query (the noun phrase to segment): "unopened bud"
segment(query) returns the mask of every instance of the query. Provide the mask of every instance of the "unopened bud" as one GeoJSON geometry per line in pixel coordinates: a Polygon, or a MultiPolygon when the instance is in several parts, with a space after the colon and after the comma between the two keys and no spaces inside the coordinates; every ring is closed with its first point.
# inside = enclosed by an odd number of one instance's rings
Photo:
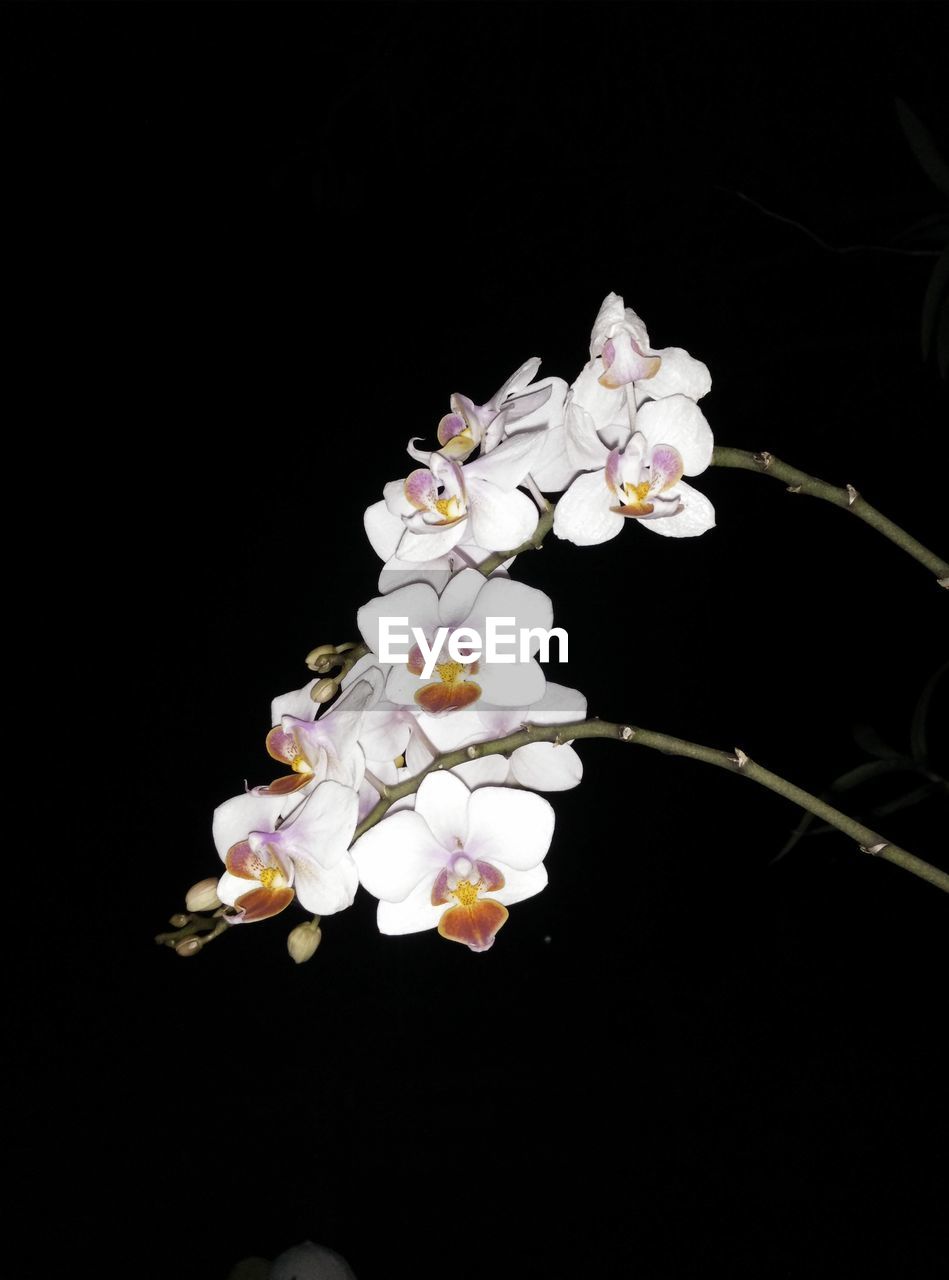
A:
{"type": "Polygon", "coordinates": [[[218,878],[211,877],[203,880],[193,885],[188,891],[186,897],[186,905],[189,912],[213,911],[222,905],[217,893],[218,878]]]}
{"type": "Polygon", "coordinates": [[[308,961],[315,953],[320,944],[322,935],[318,920],[312,920],[298,926],[292,930],[288,937],[287,944],[289,953],[292,959],[298,964],[308,961]]]}
{"type": "Polygon", "coordinates": [[[180,942],[175,946],[175,950],[178,955],[184,957],[188,957],[196,955],[200,950],[203,944],[200,938],[193,937],[180,942]]]}
{"type": "Polygon", "coordinates": [[[178,929],[182,928],[189,923],[189,916],[182,913],[176,913],[169,919],[169,923],[173,928],[178,929]]]}
{"type": "Polygon", "coordinates": [[[356,642],[347,642],[342,644],[335,646],[335,654],[342,654],[356,647],[356,642]]]}
{"type": "Polygon", "coordinates": [[[315,670],[319,669],[317,665],[321,660],[330,657],[335,656],[336,650],[335,646],[330,644],[324,644],[316,647],[308,654],[305,660],[307,666],[315,670]]]}
{"type": "Polygon", "coordinates": [[[336,694],[339,688],[338,682],[334,679],[329,678],[325,678],[316,682],[310,692],[310,696],[313,701],[319,703],[325,703],[330,701],[336,694]]]}

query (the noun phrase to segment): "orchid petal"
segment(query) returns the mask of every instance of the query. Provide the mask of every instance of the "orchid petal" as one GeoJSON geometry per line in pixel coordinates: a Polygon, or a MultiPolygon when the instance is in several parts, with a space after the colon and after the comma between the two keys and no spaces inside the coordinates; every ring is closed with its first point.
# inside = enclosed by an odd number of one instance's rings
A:
{"type": "Polygon", "coordinates": [[[469,835],[465,848],[470,855],[498,866],[525,870],[540,863],[548,851],[554,828],[554,811],[547,801],[532,792],[493,787],[486,787],[473,792],[469,804],[469,835]]]}
{"type": "Polygon", "coordinates": [[[558,745],[550,743],[538,742],[527,744],[515,750],[511,756],[510,765],[512,780],[523,787],[538,791],[560,791],[570,789],[578,785],[582,779],[583,771],[582,761],[574,749],[567,744],[558,745]]]}
{"type": "Polygon", "coordinates": [[[411,583],[387,594],[373,599],[359,609],[357,615],[357,626],[364,641],[375,655],[380,654],[380,624],[382,618],[408,617],[408,622],[405,632],[409,636],[412,627],[419,627],[427,634],[434,634],[439,624],[439,598],[433,587],[423,583],[411,583]]]}
{"type": "Polygon", "coordinates": [[[402,900],[397,902],[380,899],[377,910],[377,924],[381,933],[392,936],[398,936],[430,929],[436,928],[445,910],[444,905],[434,905],[431,901],[431,880],[425,879],[402,900]]]}
{"type": "Polygon", "coordinates": [[[673,447],[681,455],[685,475],[696,475],[705,470],[711,463],[713,444],[712,432],[701,410],[692,400],[682,395],[672,395],[660,400],[648,401],[639,408],[636,419],[636,429],[644,435],[650,447],[661,444],[673,447]]]}
{"type": "Polygon", "coordinates": [[[478,545],[502,551],[515,549],[530,538],[536,528],[539,517],[537,507],[527,495],[517,490],[505,492],[485,481],[478,481],[470,489],[470,517],[471,535],[478,545]]]}
{"type": "Polygon", "coordinates": [[[553,528],[555,535],[581,546],[595,545],[609,540],[619,534],[624,524],[623,518],[609,509],[610,494],[602,470],[583,474],[577,477],[560,499],[556,507],[553,528]]]}
{"type": "Polygon", "coordinates": [[[462,781],[448,772],[436,772],[427,776],[422,782],[416,794],[415,812],[425,820],[432,834],[444,849],[453,853],[464,846],[469,833],[468,810],[471,793],[462,781]]]}
{"type": "Polygon", "coordinates": [[[487,481],[505,492],[516,489],[523,481],[542,451],[544,431],[524,431],[512,435],[489,454],[480,456],[475,462],[466,464],[464,473],[469,492],[473,480],[487,481]]]}
{"type": "Polygon", "coordinates": [[[681,393],[696,402],[708,393],[711,387],[711,377],[706,365],[693,357],[684,349],[670,347],[650,353],[661,357],[662,364],[655,376],[645,385],[637,389],[647,396],[658,399],[681,393]]]}
{"type": "Polygon", "coordinates": [[[251,831],[273,831],[283,811],[290,812],[297,807],[298,800],[288,801],[283,797],[256,795],[249,792],[232,798],[215,809],[212,822],[212,834],[216,849],[221,857],[225,858],[230,848],[239,842],[245,840],[251,831]]]}
{"type": "Polygon", "coordinates": [[[404,531],[404,526],[400,516],[391,514],[383,500],[369,507],[364,514],[364,528],[372,548],[381,559],[388,560],[393,556],[404,531]]]}
{"type": "Polygon", "coordinates": [[[660,369],[661,361],[658,356],[645,356],[637,348],[630,336],[624,332],[606,341],[602,354],[604,368],[599,377],[600,384],[609,389],[617,389],[627,384],[653,378],[660,369]]]}
{"type": "Polygon", "coordinates": [[[508,912],[504,906],[490,898],[483,898],[477,900],[469,906],[458,905],[445,911],[438,924],[438,932],[444,938],[466,944],[472,951],[479,952],[487,951],[493,945],[497,933],[508,919],[508,912]]]}
{"type": "Polygon", "coordinates": [[[413,811],[406,810],[388,816],[360,837],[352,847],[351,855],[356,865],[361,883],[373,896],[392,902],[403,901],[423,879],[430,885],[438,871],[445,863],[446,851],[438,842],[423,818],[413,811]]]}
{"type": "Polygon", "coordinates": [[[705,495],[684,482],[680,482],[674,493],[683,507],[678,513],[667,518],[642,521],[643,526],[666,537],[691,537],[700,535],[715,526],[715,514],[713,505],[705,495]]]}

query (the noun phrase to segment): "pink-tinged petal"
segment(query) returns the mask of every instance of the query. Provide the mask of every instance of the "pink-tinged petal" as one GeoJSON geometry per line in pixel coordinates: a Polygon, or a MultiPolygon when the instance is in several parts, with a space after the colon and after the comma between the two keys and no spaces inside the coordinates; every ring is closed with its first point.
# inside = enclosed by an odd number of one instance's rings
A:
{"type": "Polygon", "coordinates": [[[348,855],[329,870],[318,862],[306,860],[297,862],[295,882],[296,893],[302,906],[309,912],[323,916],[334,914],[352,905],[358,886],[358,873],[352,860],[348,855]]]}
{"type": "Polygon", "coordinates": [[[442,455],[458,462],[464,461],[474,450],[478,444],[469,425],[461,414],[453,412],[444,416],[438,424],[437,437],[442,447],[442,455]]]}
{"type": "Polygon", "coordinates": [[[539,791],[560,791],[570,789],[578,785],[582,779],[583,769],[580,757],[569,744],[530,743],[513,751],[510,763],[512,778],[519,786],[539,791]]]}
{"type": "Polygon", "coordinates": [[[646,500],[640,500],[611,507],[611,511],[625,518],[644,518],[652,515],[656,509],[654,503],[646,500]]]}
{"type": "Polygon", "coordinates": [[[580,546],[595,545],[609,540],[619,534],[624,524],[623,518],[610,510],[611,495],[601,470],[578,476],[558,502],[555,512],[553,530],[556,536],[580,546]]]}
{"type": "Polygon", "coordinates": [[[439,844],[425,820],[418,813],[406,810],[387,816],[357,840],[351,851],[362,885],[374,896],[391,902],[402,901],[424,880],[426,897],[439,870],[445,865],[447,854],[445,849],[439,844]]]}
{"type": "Polygon", "coordinates": [[[680,348],[670,347],[656,351],[662,362],[659,372],[641,389],[645,394],[656,399],[664,398],[675,394],[682,394],[694,401],[701,399],[711,389],[711,379],[707,365],[690,356],[688,352],[680,348]]]}
{"type": "Polygon", "coordinates": [[[445,850],[454,853],[464,845],[469,833],[468,810],[471,793],[462,781],[448,772],[439,771],[428,775],[422,782],[416,794],[415,812],[425,820],[433,836],[445,850]]]}
{"type": "Polygon", "coordinates": [[[712,432],[702,412],[693,401],[682,395],[673,395],[660,400],[650,401],[642,405],[637,412],[636,427],[645,437],[650,448],[660,444],[673,447],[681,455],[685,475],[699,474],[710,465],[713,447],[712,432]]]}
{"type": "Polygon", "coordinates": [[[246,839],[250,831],[272,831],[280,818],[293,810],[298,802],[276,797],[260,795],[248,792],[232,798],[217,807],[213,816],[212,833],[216,849],[223,860],[233,845],[246,839]]]}
{"type": "Polygon", "coordinates": [[[228,851],[225,858],[225,864],[230,874],[245,880],[259,881],[262,873],[267,865],[258,853],[254,851],[247,840],[243,840],[232,846],[228,851]]]}
{"type": "Polygon", "coordinates": [[[388,510],[385,502],[381,501],[370,506],[364,513],[364,528],[373,550],[384,561],[391,559],[402,536],[404,526],[400,515],[394,515],[388,510]]]}
{"type": "Polygon", "coordinates": [[[482,686],[472,681],[456,681],[451,683],[439,681],[416,691],[414,701],[425,713],[435,716],[471,706],[482,697],[482,686]]]}
{"type": "Polygon", "coordinates": [[[376,656],[380,651],[380,619],[385,618],[408,617],[408,624],[395,629],[409,637],[413,626],[420,627],[427,633],[434,632],[439,624],[439,604],[438,595],[432,587],[425,583],[412,583],[382,596],[376,597],[360,608],[357,614],[357,626],[364,641],[376,656]]]}
{"type": "Polygon", "coordinates": [[[295,896],[293,888],[270,889],[260,886],[239,897],[233,905],[239,914],[233,923],[250,923],[273,917],[287,908],[295,896]]]}
{"type": "Polygon", "coordinates": [[[611,292],[603,301],[596,317],[591,335],[591,356],[599,354],[607,340],[619,333],[627,333],[644,351],[649,345],[648,333],[642,320],[631,308],[625,307],[623,297],[611,292]]]}
{"type": "MultiPolygon", "coordinates": [[[[300,749],[295,734],[291,731],[286,731],[279,723],[269,731],[266,740],[266,749],[272,759],[292,765],[294,761],[300,754],[300,749]]],[[[288,716],[288,720],[292,718],[288,716]]]]}
{"type": "Polygon", "coordinates": [[[505,887],[505,877],[500,869],[481,859],[475,861],[474,867],[475,872],[482,882],[480,888],[482,892],[494,892],[505,887]]]}
{"type": "Polygon", "coordinates": [[[606,342],[602,354],[604,370],[599,378],[600,384],[609,389],[617,389],[627,384],[646,380],[655,376],[660,369],[661,361],[658,356],[644,356],[627,333],[620,333],[606,342]]]}
{"type": "Polygon", "coordinates": [[[437,496],[435,480],[430,469],[426,467],[417,469],[409,474],[404,483],[404,490],[405,496],[414,509],[422,511],[434,509],[437,496]]]}
{"type": "Polygon", "coordinates": [[[447,866],[438,872],[432,887],[430,899],[432,905],[444,905],[453,901],[449,887],[450,872],[447,866]]]}
{"type": "Polygon", "coordinates": [[[473,857],[485,860],[502,868],[527,869],[541,862],[549,849],[554,827],[554,812],[550,803],[534,793],[506,788],[485,787],[473,792],[469,804],[469,834],[465,850],[473,857]]]}
{"type": "Polygon", "coordinates": [[[537,527],[538,511],[532,499],[518,490],[504,492],[488,482],[480,480],[471,484],[469,493],[470,503],[469,507],[471,536],[479,545],[502,551],[514,550],[531,537],[537,527]]]}
{"type": "Polygon", "coordinates": [[[400,519],[411,514],[415,509],[405,496],[404,485],[404,480],[388,481],[383,487],[383,503],[390,514],[400,519]]]}
{"type": "Polygon", "coordinates": [[[693,537],[702,534],[715,526],[715,518],[714,507],[705,495],[682,481],[678,487],[676,495],[683,508],[678,513],[667,518],[643,521],[643,526],[666,537],[693,537]]]}
{"type": "Polygon", "coordinates": [[[314,775],[310,773],[295,773],[281,776],[269,783],[258,787],[254,789],[255,795],[277,797],[290,796],[308,786],[314,779],[314,775]]]}
{"type": "Polygon", "coordinates": [[[675,486],[681,480],[684,470],[682,457],[674,447],[662,444],[657,446],[652,450],[649,473],[650,491],[663,493],[675,486]]]}
{"type": "Polygon", "coordinates": [[[623,482],[623,454],[621,450],[615,449],[609,453],[604,473],[604,477],[608,490],[614,494],[618,493],[623,482]]]}
{"type": "Polygon", "coordinates": [[[462,943],[475,952],[482,952],[490,949],[500,928],[506,923],[509,914],[506,908],[492,899],[480,899],[469,906],[460,905],[447,909],[438,923],[438,933],[446,939],[462,943]]]}

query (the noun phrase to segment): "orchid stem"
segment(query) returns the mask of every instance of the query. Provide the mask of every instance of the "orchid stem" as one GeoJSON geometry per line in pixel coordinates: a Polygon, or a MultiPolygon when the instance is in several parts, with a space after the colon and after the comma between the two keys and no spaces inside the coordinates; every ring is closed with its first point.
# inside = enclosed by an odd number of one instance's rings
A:
{"type": "Polygon", "coordinates": [[[861,497],[853,486],[837,487],[788,465],[768,452],[754,453],[738,449],[715,446],[711,465],[751,471],[770,476],[786,484],[789,492],[806,494],[822,499],[851,513],[870,525],[935,575],[941,587],[949,588],[949,562],[939,557],[861,497]]]}
{"type": "Polygon", "coordinates": [[[417,791],[425,777],[434,772],[453,768],[474,759],[496,754],[509,755],[519,747],[538,742],[561,744],[587,738],[607,738],[706,763],[745,777],[777,793],[850,837],[862,852],[881,858],[949,893],[949,874],[923,860],[821,800],[754,762],[741,750],[730,753],[641,728],[593,719],[558,725],[528,725],[519,731],[494,740],[475,744],[442,754],[420,773],[388,789],[388,797],[380,800],[356,828],[354,841],[382,820],[394,802],[417,791]]]}

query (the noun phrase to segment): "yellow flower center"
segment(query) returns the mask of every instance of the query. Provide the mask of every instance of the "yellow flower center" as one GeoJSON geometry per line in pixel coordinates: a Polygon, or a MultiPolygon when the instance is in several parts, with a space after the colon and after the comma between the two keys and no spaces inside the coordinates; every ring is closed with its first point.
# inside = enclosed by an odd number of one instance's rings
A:
{"type": "Polygon", "coordinates": [[[263,887],[267,889],[272,889],[277,882],[277,887],[281,887],[285,883],[285,879],[280,869],[274,866],[267,866],[262,869],[258,878],[263,887]]]}
{"type": "Polygon", "coordinates": [[[477,900],[478,894],[484,883],[483,879],[479,879],[478,883],[473,885],[470,881],[465,880],[460,882],[451,892],[461,905],[465,907],[471,907],[477,900]]]}
{"type": "Polygon", "coordinates": [[[304,756],[298,753],[293,759],[291,767],[294,772],[304,774],[312,773],[312,768],[304,756]]]}
{"type": "Polygon", "coordinates": [[[628,498],[641,502],[649,495],[650,485],[648,481],[637,484],[624,483],[623,487],[628,498]]]}
{"type": "Polygon", "coordinates": [[[447,684],[453,684],[466,669],[464,665],[458,662],[451,661],[436,665],[436,670],[441,680],[447,684]]]}
{"type": "Polygon", "coordinates": [[[451,520],[455,519],[462,514],[462,507],[456,495],[450,497],[437,499],[434,504],[436,510],[447,520],[451,520]]]}

